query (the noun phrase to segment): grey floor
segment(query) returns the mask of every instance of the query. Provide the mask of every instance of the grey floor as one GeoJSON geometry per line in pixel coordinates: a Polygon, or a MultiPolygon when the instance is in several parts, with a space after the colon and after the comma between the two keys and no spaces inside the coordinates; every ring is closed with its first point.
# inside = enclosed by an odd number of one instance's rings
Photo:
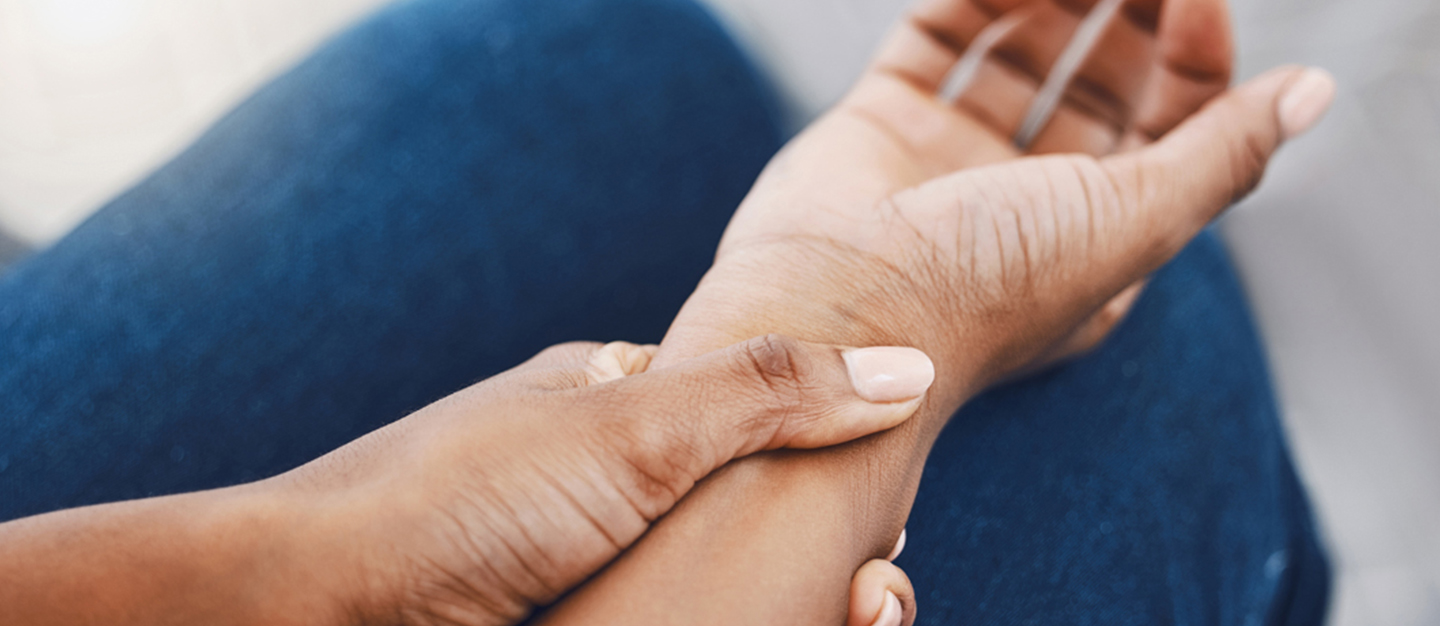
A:
{"type": "MultiPolygon", "coordinates": [[[[1440,624],[1440,378],[1440,133],[1440,0],[1234,0],[1243,76],[1284,61],[1320,64],[1335,72],[1342,88],[1331,117],[1311,135],[1287,148],[1258,193],[1223,223],[1260,317],[1302,471],[1313,489],[1340,568],[1333,623],[1339,626],[1440,624]]],[[[178,149],[228,104],[335,28],[382,0],[0,0],[0,228],[30,246],[55,240],[106,198],[178,149]]],[[[797,127],[842,94],[904,2],[897,0],[709,0],[788,94],[797,127]]],[[[0,238],[0,264],[14,246],[0,238]]]]}

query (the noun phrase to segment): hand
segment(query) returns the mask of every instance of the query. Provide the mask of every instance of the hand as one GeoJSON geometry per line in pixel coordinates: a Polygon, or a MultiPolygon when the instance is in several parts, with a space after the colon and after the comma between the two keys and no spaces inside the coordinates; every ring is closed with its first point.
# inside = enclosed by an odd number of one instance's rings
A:
{"type": "MultiPolygon", "coordinates": [[[[513,624],[593,574],[636,540],[701,478],[732,459],[762,450],[823,447],[875,433],[903,422],[919,407],[934,375],[926,355],[910,348],[841,349],[768,335],[659,371],[645,372],[655,348],[622,344],[569,344],[550,349],[515,369],[471,387],[283,476],[233,489],[81,509],[0,525],[0,623],[262,623],[513,624]]],[[[907,580],[887,563],[862,571],[855,583],[873,603],[858,606],[874,617],[892,594],[914,613],[907,580]]],[[[886,606],[887,626],[897,624],[899,606],[886,606]]]]}
{"type": "Polygon", "coordinates": [[[924,0],[896,29],[850,95],[778,154],[737,212],[710,272],[680,314],[655,359],[661,367],[746,336],[768,331],[845,345],[911,345],[935,358],[938,379],[925,407],[903,427],[868,440],[800,458],[765,454],[739,461],[706,482],[622,558],[551,612],[547,623],[741,623],[763,619],[793,623],[833,623],[845,605],[842,585],[864,561],[884,551],[905,521],[929,447],[947,420],[966,400],[993,383],[1093,347],[1124,314],[1144,277],[1171,257],[1217,214],[1257,184],[1273,151],[1320,119],[1335,85],[1322,71],[1282,68],[1229,91],[1231,43],[1225,0],[1132,0],[1102,39],[1054,118],[1023,155],[1008,142],[1031,96],[1091,0],[1044,0],[1030,4],[1028,18],[998,47],[958,104],[946,104],[935,93],[943,78],[977,34],[1023,0],[924,0]],[[707,562],[705,571],[676,577],[676,563],[707,562]]]}
{"type": "Polygon", "coordinates": [[[621,344],[570,344],[553,348],[514,370],[459,393],[305,467],[276,483],[295,500],[325,503],[334,557],[321,560],[329,568],[364,572],[371,585],[354,597],[356,612],[403,623],[510,624],[592,575],[637,539],[702,477],[734,458],[762,450],[825,447],[893,427],[913,414],[934,376],[930,360],[914,349],[843,350],[772,336],[748,341],[662,371],[644,372],[655,348],[621,344]]]}
{"type": "Polygon", "coordinates": [[[1282,141],[1316,122],[1334,88],[1322,73],[1282,69],[1223,95],[1231,70],[1228,16],[1221,0],[1132,1],[1100,43],[1059,111],[1026,155],[1009,144],[1027,101],[1077,21],[1075,1],[1031,3],[1026,19],[996,51],[954,107],[939,100],[935,91],[964,48],[997,14],[1023,5],[1019,0],[929,0],[902,22],[856,87],[837,107],[797,138],[774,160],[732,221],[712,270],[666,338],[661,364],[759,329],[808,329],[807,337],[922,346],[942,363],[942,376],[972,393],[1007,376],[1093,347],[1126,312],[1143,277],[1174,255],[1199,229],[1258,182],[1268,158],[1282,141]],[[1280,103],[1291,86],[1313,97],[1280,103]]]}

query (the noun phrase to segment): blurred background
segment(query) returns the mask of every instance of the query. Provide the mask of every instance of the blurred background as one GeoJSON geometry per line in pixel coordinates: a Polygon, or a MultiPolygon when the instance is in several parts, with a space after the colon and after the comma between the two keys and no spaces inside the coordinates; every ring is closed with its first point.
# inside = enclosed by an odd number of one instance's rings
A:
{"type": "MultiPolygon", "coordinates": [[[[1332,623],[1338,626],[1440,624],[1440,0],[1232,0],[1238,33],[1240,78],[1287,61],[1320,65],[1337,75],[1341,91],[1331,115],[1314,133],[1286,149],[1259,191],[1222,222],[1260,319],[1301,470],[1312,489],[1338,567],[1332,623]]],[[[0,0],[0,266],[61,236],[113,195],[172,155],[247,92],[381,0],[0,0]]],[[[837,99],[864,64],[873,46],[904,8],[905,0],[708,0],[782,90],[796,129],[837,99]]]]}

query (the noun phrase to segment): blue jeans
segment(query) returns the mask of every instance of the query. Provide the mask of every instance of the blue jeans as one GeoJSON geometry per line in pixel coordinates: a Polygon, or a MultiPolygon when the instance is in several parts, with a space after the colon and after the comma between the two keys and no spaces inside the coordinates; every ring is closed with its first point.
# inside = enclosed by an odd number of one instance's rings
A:
{"type": "MultiPolygon", "coordinates": [[[[706,269],[730,213],[783,139],[771,93],[707,13],[686,0],[409,0],[390,7],[339,37],[238,107],[178,158],[119,198],[52,248],[28,258],[0,278],[0,521],[80,505],[236,484],[283,472],[557,342],[581,339],[656,342],[706,269]]],[[[988,393],[959,412],[934,449],[910,524],[911,547],[901,561],[915,580],[925,623],[1320,624],[1329,575],[1280,427],[1263,357],[1240,289],[1218,241],[1206,234],[1157,276],[1131,317],[1099,352],[1053,371],[988,393]]]]}

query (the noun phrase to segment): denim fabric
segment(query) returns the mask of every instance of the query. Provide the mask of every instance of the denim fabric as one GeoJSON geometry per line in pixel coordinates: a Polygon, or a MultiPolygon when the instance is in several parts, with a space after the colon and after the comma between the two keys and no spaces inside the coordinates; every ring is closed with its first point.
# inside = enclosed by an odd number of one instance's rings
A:
{"type": "Polygon", "coordinates": [[[932,452],[909,525],[909,546],[897,563],[913,574],[926,623],[1151,625],[1156,624],[1321,624],[1328,590],[1328,567],[1318,545],[1308,504],[1289,457],[1263,355],[1244,297],[1219,240],[1207,231],[1155,277],[1130,316],[1097,352],[1039,376],[992,391],[971,402],[952,419],[932,452]]]}
{"type": "MultiPolygon", "coordinates": [[[[71,235],[0,276],[0,520],[91,503],[229,485],[282,472],[557,342],[574,339],[656,341],[709,264],[727,217],[782,140],[769,91],[714,22],[689,0],[410,0],[392,6],[341,36],[223,119],[187,152],[99,212],[71,235]]],[[[1263,358],[1234,276],[1219,245],[1208,234],[1156,278],[1132,317],[1100,352],[1055,371],[990,393],[961,411],[935,448],[910,525],[911,546],[902,560],[919,589],[923,623],[1319,624],[1329,576],[1279,426],[1263,358]]]]}

